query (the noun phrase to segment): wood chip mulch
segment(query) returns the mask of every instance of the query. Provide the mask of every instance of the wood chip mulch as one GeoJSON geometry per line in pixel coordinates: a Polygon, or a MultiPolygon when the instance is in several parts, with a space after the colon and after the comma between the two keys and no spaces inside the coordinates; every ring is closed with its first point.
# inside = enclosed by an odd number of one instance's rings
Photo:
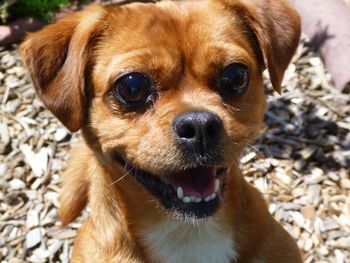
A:
{"type": "MultiPolygon", "coordinates": [[[[261,191],[269,202],[269,210],[297,240],[300,248],[303,252],[305,262],[328,262],[345,263],[350,261],[350,97],[337,91],[333,86],[318,55],[311,51],[305,37],[301,42],[294,60],[287,71],[281,96],[273,92],[269,82],[266,78],[268,109],[266,116],[266,126],[256,144],[249,147],[241,162],[245,177],[261,191]]],[[[81,217],[67,228],[61,229],[57,214],[57,194],[59,190],[60,174],[65,165],[69,149],[76,143],[79,135],[72,135],[45,109],[35,93],[31,83],[23,68],[17,49],[0,51],[0,263],[33,262],[68,262],[73,238],[83,219],[81,217]]]]}

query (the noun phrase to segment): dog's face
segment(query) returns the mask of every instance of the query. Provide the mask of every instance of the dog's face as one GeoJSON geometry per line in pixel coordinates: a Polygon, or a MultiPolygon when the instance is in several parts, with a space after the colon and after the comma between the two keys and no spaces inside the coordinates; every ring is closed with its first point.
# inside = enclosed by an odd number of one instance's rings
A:
{"type": "Polygon", "coordinates": [[[263,1],[231,1],[163,2],[156,4],[138,4],[105,8],[93,6],[80,13],[70,16],[38,33],[31,35],[22,47],[24,58],[36,88],[47,107],[72,131],[82,129],[88,143],[110,170],[122,177],[124,167],[148,193],[152,194],[172,214],[200,218],[213,214],[221,202],[230,168],[236,166],[246,145],[254,140],[261,127],[265,106],[262,72],[267,66],[274,88],[278,90],[285,70],[297,45],[299,37],[299,20],[295,13],[284,3],[271,4],[271,10],[262,9],[263,1]]]}

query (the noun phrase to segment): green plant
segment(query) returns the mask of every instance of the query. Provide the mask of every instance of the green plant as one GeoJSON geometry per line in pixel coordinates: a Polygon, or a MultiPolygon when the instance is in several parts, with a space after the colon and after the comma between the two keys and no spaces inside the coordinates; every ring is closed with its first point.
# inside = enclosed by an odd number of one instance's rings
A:
{"type": "Polygon", "coordinates": [[[0,18],[3,23],[5,23],[6,22],[9,15],[8,10],[10,6],[14,4],[14,3],[18,1],[16,0],[7,0],[3,1],[0,1],[0,18]]]}
{"type": "Polygon", "coordinates": [[[47,21],[51,18],[53,11],[62,5],[68,4],[69,0],[9,0],[5,1],[0,1],[0,15],[6,19],[9,15],[12,18],[16,18],[30,16],[35,16],[43,19],[47,21]]]}

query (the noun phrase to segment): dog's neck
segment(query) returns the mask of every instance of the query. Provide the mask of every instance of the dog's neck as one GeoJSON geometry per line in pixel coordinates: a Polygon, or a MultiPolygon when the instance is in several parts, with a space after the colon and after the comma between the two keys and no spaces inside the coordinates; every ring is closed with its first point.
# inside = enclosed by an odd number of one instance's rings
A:
{"type": "Polygon", "coordinates": [[[168,219],[161,223],[156,224],[143,229],[141,235],[142,242],[146,248],[151,262],[175,263],[182,262],[194,263],[198,262],[229,263],[237,258],[237,252],[236,247],[230,226],[222,223],[222,219],[218,216],[195,222],[185,222],[174,219],[168,219]]]}

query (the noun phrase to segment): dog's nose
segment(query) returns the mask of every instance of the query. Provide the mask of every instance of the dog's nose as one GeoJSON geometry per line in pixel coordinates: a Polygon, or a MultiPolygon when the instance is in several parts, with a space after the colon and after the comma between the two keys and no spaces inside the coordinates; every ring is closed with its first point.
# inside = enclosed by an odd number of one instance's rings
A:
{"type": "Polygon", "coordinates": [[[173,124],[173,128],[177,137],[178,141],[185,146],[198,153],[203,154],[207,153],[214,149],[217,145],[222,136],[223,132],[223,124],[221,118],[215,114],[207,111],[194,111],[192,112],[186,112],[176,117],[173,124]]]}

